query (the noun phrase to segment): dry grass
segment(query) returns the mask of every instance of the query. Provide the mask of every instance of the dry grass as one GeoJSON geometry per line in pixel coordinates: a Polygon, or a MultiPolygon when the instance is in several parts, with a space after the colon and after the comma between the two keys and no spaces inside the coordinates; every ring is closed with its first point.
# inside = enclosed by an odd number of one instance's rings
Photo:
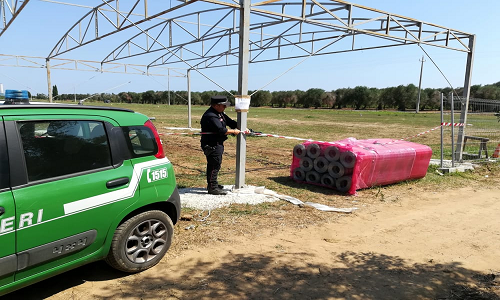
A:
{"type": "MultiPolygon", "coordinates": [[[[248,137],[247,144],[246,184],[265,187],[280,193],[298,198],[305,202],[310,201],[336,207],[357,207],[370,211],[375,211],[386,205],[397,205],[403,197],[410,198],[424,191],[435,191],[467,185],[481,187],[487,175],[489,180],[495,178],[500,184],[500,168],[498,164],[484,165],[472,172],[442,176],[437,174],[434,167],[430,169],[426,177],[419,180],[407,181],[392,185],[361,190],[354,196],[340,194],[333,190],[321,187],[296,183],[290,177],[289,169],[292,158],[292,149],[296,142],[281,139],[261,137],[248,137]]],[[[228,242],[234,235],[251,235],[257,233],[261,227],[270,228],[290,227],[301,228],[337,221],[339,218],[354,217],[351,215],[322,212],[309,207],[298,207],[283,201],[271,203],[266,203],[255,206],[243,205],[236,205],[212,211],[210,216],[205,222],[197,221],[208,213],[196,210],[184,210],[182,215],[187,216],[176,228],[179,243],[173,246],[179,250],[187,249],[222,240],[228,242]],[[194,225],[194,230],[185,230],[189,225],[194,225]]],[[[174,166],[179,187],[205,187],[205,158],[199,146],[199,136],[187,136],[172,135],[163,137],[166,153],[174,166]]],[[[236,139],[232,136],[226,143],[222,169],[220,173],[220,182],[224,184],[233,184],[235,176],[236,139]]]]}
{"type": "MultiPolygon", "coordinates": [[[[376,187],[358,191],[356,196],[347,196],[330,189],[311,185],[299,184],[291,180],[289,168],[292,160],[292,149],[299,141],[262,137],[247,137],[247,145],[245,183],[249,185],[262,186],[280,193],[298,198],[305,202],[310,201],[336,207],[358,207],[368,213],[382,210],[385,205],[400,205],[402,200],[416,197],[423,192],[441,192],[466,185],[480,189],[486,182],[500,184],[500,164],[483,165],[470,172],[440,176],[434,167],[430,168],[425,178],[381,187],[376,187]]],[[[209,217],[205,218],[209,212],[186,209],[182,212],[183,218],[175,228],[176,237],[168,256],[173,257],[178,256],[188,249],[200,249],[208,245],[222,243],[233,243],[236,238],[242,236],[257,238],[261,228],[279,231],[285,227],[299,229],[329,223],[339,222],[343,218],[356,218],[356,214],[325,213],[310,207],[299,207],[283,201],[253,205],[236,205],[211,211],[209,217]]],[[[369,113],[348,112],[344,114],[330,111],[253,109],[248,116],[248,127],[267,133],[330,141],[339,140],[347,137],[366,138],[400,138],[412,136],[435,127],[440,115],[430,114],[416,116],[402,113],[369,113]]],[[[205,158],[200,148],[199,136],[187,135],[163,135],[166,154],[173,163],[179,187],[205,187],[205,158]]],[[[163,127],[186,127],[185,111],[175,107],[167,114],[163,114],[161,108],[157,111],[135,105],[134,110],[156,117],[156,125],[161,133],[173,132],[163,127]]],[[[446,299],[459,299],[463,296],[473,299],[497,299],[491,291],[495,287],[476,280],[476,286],[454,286],[446,299]]],[[[230,137],[227,142],[219,181],[224,184],[234,184],[236,169],[236,138],[230,137]]],[[[410,140],[431,146],[435,153],[440,144],[439,130],[410,140]]],[[[195,107],[193,113],[193,127],[199,128],[199,119],[206,107],[195,107]]],[[[235,113],[227,112],[230,116],[236,118],[235,113]]]]}

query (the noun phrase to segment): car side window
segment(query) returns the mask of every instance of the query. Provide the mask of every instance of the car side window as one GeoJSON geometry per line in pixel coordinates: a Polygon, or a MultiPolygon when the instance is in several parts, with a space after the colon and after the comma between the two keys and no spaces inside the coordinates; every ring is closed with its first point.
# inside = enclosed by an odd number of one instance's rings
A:
{"type": "Polygon", "coordinates": [[[133,157],[140,157],[157,154],[158,149],[153,132],[148,128],[144,126],[135,126],[133,127],[127,127],[123,128],[127,141],[129,141],[129,147],[133,157]]]}
{"type": "Polygon", "coordinates": [[[108,140],[103,122],[96,121],[74,120],[58,120],[54,121],[32,121],[18,122],[17,126],[22,141],[29,182],[55,177],[69,175],[75,173],[111,166],[111,158],[108,140]]]}

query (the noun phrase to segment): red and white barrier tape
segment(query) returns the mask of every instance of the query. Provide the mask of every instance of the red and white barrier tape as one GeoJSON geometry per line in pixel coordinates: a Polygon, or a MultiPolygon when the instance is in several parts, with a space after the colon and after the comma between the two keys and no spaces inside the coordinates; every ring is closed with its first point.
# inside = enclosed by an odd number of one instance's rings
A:
{"type": "Polygon", "coordinates": [[[441,125],[431,129],[424,132],[422,132],[413,136],[412,136],[405,138],[399,139],[402,140],[406,140],[420,136],[433,131],[437,129],[442,127],[444,125],[441,125]]]}
{"type": "MultiPolygon", "coordinates": [[[[280,138],[297,140],[306,141],[314,141],[311,139],[307,139],[294,137],[277,135],[272,134],[258,133],[250,133],[246,135],[252,136],[256,136],[273,137],[280,138]]],[[[159,135],[198,135],[213,134],[217,134],[214,132],[192,132],[188,133],[163,133],[159,135]]]]}
{"type": "Polygon", "coordinates": [[[464,126],[464,123],[452,123],[442,122],[441,125],[431,129],[424,132],[422,132],[416,135],[401,139],[402,140],[406,140],[420,136],[435,130],[444,126],[449,126],[460,127],[464,126]]]}
{"type": "Polygon", "coordinates": [[[454,127],[462,127],[466,124],[463,123],[449,123],[445,122],[440,124],[443,126],[452,126],[452,124],[453,124],[454,127]]]}
{"type": "Polygon", "coordinates": [[[315,140],[309,139],[299,138],[295,137],[285,136],[271,134],[259,133],[252,133],[249,135],[261,136],[268,137],[272,137],[288,139],[296,140],[307,141],[313,141],[315,140]]]}
{"type": "Polygon", "coordinates": [[[160,135],[199,135],[212,134],[216,134],[213,132],[191,132],[189,133],[160,133],[160,135]]]}
{"type": "MultiPolygon", "coordinates": [[[[285,136],[272,134],[260,133],[256,133],[254,132],[247,135],[252,136],[256,136],[271,137],[287,139],[303,141],[312,141],[316,142],[325,143],[322,141],[315,141],[312,139],[299,138],[295,137],[285,136]]],[[[431,132],[435,130],[444,126],[449,126],[460,127],[464,126],[464,123],[448,123],[444,122],[440,124],[442,125],[436,126],[436,127],[426,131],[419,133],[415,135],[400,139],[401,140],[406,140],[420,136],[431,132]]],[[[217,134],[214,132],[191,132],[187,133],[169,133],[159,134],[162,135],[198,135],[213,134],[217,134]]],[[[168,129],[173,129],[171,128],[165,128],[168,129]]]]}

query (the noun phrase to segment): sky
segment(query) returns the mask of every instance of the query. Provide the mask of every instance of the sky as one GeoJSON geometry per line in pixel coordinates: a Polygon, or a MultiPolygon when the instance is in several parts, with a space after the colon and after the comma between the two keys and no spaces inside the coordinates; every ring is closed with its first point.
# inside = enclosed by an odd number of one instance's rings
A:
{"type": "MultiPolygon", "coordinates": [[[[298,64],[303,59],[285,60],[249,65],[249,90],[263,89],[271,91],[319,88],[330,91],[340,88],[363,86],[382,88],[413,83],[418,87],[421,68],[421,60],[424,53],[417,45],[311,57],[298,64]]],[[[354,0],[350,2],[357,4],[466,32],[476,34],[476,44],[472,77],[472,84],[486,85],[500,81],[500,16],[500,0],[478,0],[473,2],[466,0],[421,0],[417,1],[401,0],[354,0]]],[[[0,38],[0,54],[47,57],[67,29],[87,12],[88,8],[63,5],[37,0],[31,0],[15,21],[0,38]]],[[[149,90],[187,90],[187,79],[183,77],[168,77],[76,71],[51,70],[51,85],[57,85],[59,93],[117,93],[125,91],[142,92],[149,90]]],[[[425,56],[422,77],[422,88],[460,87],[464,85],[466,53],[442,49],[435,47],[423,46],[436,65],[425,56]]],[[[41,93],[47,94],[47,74],[44,68],[28,68],[0,66],[0,81],[6,89],[27,89],[33,94],[41,93]]],[[[196,72],[191,72],[191,91],[218,90],[237,90],[238,71],[235,66],[202,70],[203,75],[196,72]]],[[[108,40],[104,38],[91,47],[83,47],[63,57],[101,61],[113,38],[114,47],[135,33],[125,32],[108,40]]],[[[101,1],[67,0],[80,5],[99,5],[101,1]]],[[[149,0],[152,11],[156,1],[149,0]]]]}

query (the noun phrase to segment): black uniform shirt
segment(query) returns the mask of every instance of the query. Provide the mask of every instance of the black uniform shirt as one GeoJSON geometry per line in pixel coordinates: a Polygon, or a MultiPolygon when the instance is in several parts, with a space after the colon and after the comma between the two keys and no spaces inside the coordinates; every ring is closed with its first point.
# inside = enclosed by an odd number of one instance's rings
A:
{"type": "Polygon", "coordinates": [[[203,115],[200,122],[202,132],[208,132],[212,134],[202,134],[201,139],[201,146],[207,145],[214,146],[217,144],[222,144],[227,138],[226,134],[227,130],[226,125],[233,129],[237,127],[237,122],[233,120],[224,113],[220,113],[216,111],[213,107],[209,107],[203,115]]]}

